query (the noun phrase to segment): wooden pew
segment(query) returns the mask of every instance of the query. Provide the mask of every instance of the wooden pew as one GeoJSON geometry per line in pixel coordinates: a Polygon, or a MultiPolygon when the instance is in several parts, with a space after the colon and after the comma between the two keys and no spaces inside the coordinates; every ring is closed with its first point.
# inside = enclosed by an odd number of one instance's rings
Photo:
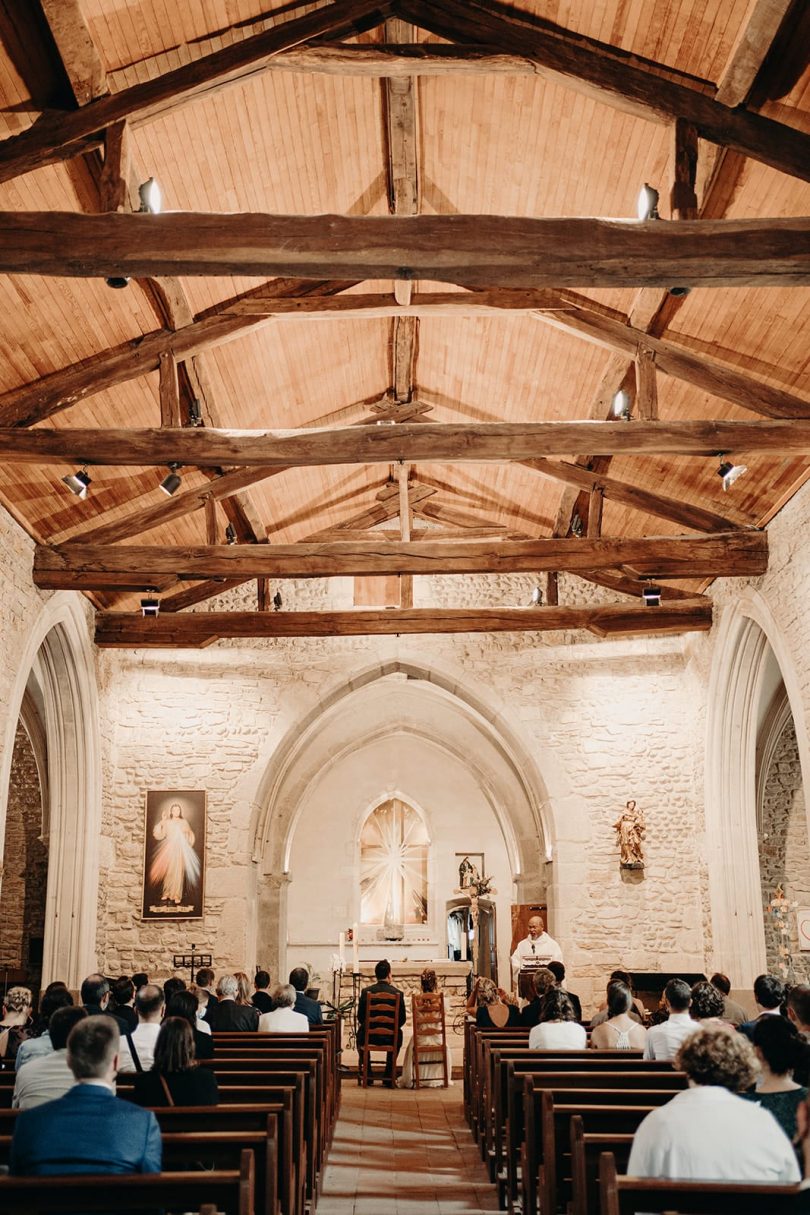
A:
{"type": "Polygon", "coordinates": [[[586,1132],[581,1115],[573,1115],[570,1124],[572,1191],[570,1215],[595,1215],[599,1210],[599,1185],[600,1159],[603,1152],[608,1151],[612,1152],[618,1169],[625,1172],[634,1136],[630,1134],[586,1132]]]}
{"type": "Polygon", "coordinates": [[[798,1186],[783,1186],[701,1182],[688,1182],[618,1176],[613,1153],[602,1153],[600,1161],[600,1189],[601,1215],[631,1215],[640,1209],[650,1213],[666,1212],[672,1215],[787,1215],[796,1210],[798,1186]]]}
{"type": "Polygon", "coordinates": [[[252,1151],[243,1151],[239,1169],[178,1173],[33,1177],[0,1176],[0,1210],[6,1215],[36,1215],[40,1212],[109,1212],[111,1208],[118,1212],[166,1209],[187,1211],[192,1208],[221,1211],[227,1215],[254,1215],[254,1163],[252,1151]]]}
{"type": "Polygon", "coordinates": [[[496,1165],[499,1190],[506,1185],[506,1205],[513,1210],[518,1194],[518,1171],[524,1134],[525,1079],[530,1076],[535,1094],[544,1088],[556,1091],[610,1089],[626,1092],[636,1090],[670,1090],[672,1094],[686,1087],[686,1075],[675,1071],[670,1062],[656,1061],[585,1058],[577,1070],[566,1061],[558,1070],[553,1062],[543,1067],[533,1066],[522,1060],[508,1060],[506,1064],[506,1096],[500,1137],[495,1140],[496,1165]]]}
{"type": "MultiPolygon", "coordinates": [[[[580,1115],[587,1133],[632,1134],[647,1114],[671,1098],[671,1093],[662,1093],[657,1101],[646,1101],[637,1104],[619,1100],[613,1103],[603,1100],[590,1104],[563,1098],[556,1100],[553,1093],[542,1091],[536,1106],[534,1101],[526,1108],[526,1135],[521,1156],[522,1176],[523,1215],[536,1215],[539,1208],[546,1215],[554,1215],[560,1202],[565,1203],[570,1194],[570,1120],[575,1115],[580,1115]]],[[[609,1097],[610,1091],[606,1090],[602,1097],[609,1097]]]]}

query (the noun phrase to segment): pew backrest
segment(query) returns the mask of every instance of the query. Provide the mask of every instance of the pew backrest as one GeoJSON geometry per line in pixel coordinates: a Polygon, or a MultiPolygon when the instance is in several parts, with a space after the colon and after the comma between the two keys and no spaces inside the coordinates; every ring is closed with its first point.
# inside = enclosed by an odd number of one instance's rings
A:
{"type": "Polygon", "coordinates": [[[630,1215],[639,1210],[654,1214],[665,1212],[669,1215],[787,1215],[796,1211],[798,1190],[797,1186],[749,1185],[720,1182],[693,1182],[629,1177],[618,1174],[613,1153],[605,1152],[600,1157],[600,1215],[630,1215]]]}

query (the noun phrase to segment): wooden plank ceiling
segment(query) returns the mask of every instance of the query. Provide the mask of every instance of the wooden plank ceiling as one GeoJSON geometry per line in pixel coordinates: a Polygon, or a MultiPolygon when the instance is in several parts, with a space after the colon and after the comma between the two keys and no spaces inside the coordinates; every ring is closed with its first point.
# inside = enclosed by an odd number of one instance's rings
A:
{"type": "Polygon", "coordinates": [[[7,1],[0,9],[0,499],[39,545],[35,572],[42,585],[76,586],[98,606],[101,645],[204,645],[219,637],[585,628],[597,635],[710,627],[707,571],[742,576],[768,559],[761,529],[806,480],[810,461],[810,250],[810,15],[788,0],[601,0],[343,1],[295,6],[258,0],[7,1]],[[266,613],[279,577],[399,573],[400,614],[266,613]],[[538,574],[548,605],[522,612],[413,608],[413,576],[474,570],[538,574]],[[570,570],[614,593],[615,607],[557,607],[556,570],[570,570]],[[256,588],[257,616],[185,611],[250,578],[256,588]],[[169,217],[109,215],[93,228],[68,216],[139,210],[138,184],[157,179],[169,217]],[[626,390],[628,421],[571,438],[563,423],[607,421],[618,389],[626,390]],[[290,218],[275,256],[261,222],[205,215],[244,212],[290,218]],[[317,427],[326,435],[234,439],[215,459],[217,431],[299,431],[317,427]],[[636,196],[644,181],[658,189],[660,222],[637,223],[636,196]],[[162,597],[161,631],[138,610],[148,570],[162,597]],[[726,493],[716,473],[721,449],[749,469],[726,493]],[[648,575],[665,578],[663,608],[638,609],[648,575]],[[85,463],[93,482],[85,499],[73,496],[60,479],[85,463]],[[502,424],[560,424],[518,441],[487,429],[502,424]],[[157,488],[173,459],[181,464],[182,488],[169,499],[157,488]],[[120,290],[104,283],[117,258],[132,279],[120,290]],[[320,215],[350,217],[351,225],[301,222],[320,215]]]}

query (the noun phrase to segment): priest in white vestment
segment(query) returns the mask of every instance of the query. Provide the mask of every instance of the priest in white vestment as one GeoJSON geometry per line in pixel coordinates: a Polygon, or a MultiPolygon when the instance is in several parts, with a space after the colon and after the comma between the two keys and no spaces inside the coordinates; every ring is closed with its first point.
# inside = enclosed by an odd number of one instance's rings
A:
{"type": "Polygon", "coordinates": [[[516,985],[519,972],[525,965],[534,963],[541,964],[551,961],[563,961],[562,951],[559,945],[544,929],[542,918],[538,915],[531,917],[528,923],[528,936],[519,942],[511,958],[513,984],[516,985]]]}

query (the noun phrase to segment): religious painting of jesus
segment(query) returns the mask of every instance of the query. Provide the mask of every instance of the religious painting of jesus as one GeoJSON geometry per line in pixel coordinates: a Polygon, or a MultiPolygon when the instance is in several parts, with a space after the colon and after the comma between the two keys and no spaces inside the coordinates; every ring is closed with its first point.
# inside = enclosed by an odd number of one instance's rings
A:
{"type": "Polygon", "coordinates": [[[206,794],[202,791],[148,791],[146,799],[142,918],[146,920],[186,920],[199,919],[203,917],[206,813],[206,794]]]}

